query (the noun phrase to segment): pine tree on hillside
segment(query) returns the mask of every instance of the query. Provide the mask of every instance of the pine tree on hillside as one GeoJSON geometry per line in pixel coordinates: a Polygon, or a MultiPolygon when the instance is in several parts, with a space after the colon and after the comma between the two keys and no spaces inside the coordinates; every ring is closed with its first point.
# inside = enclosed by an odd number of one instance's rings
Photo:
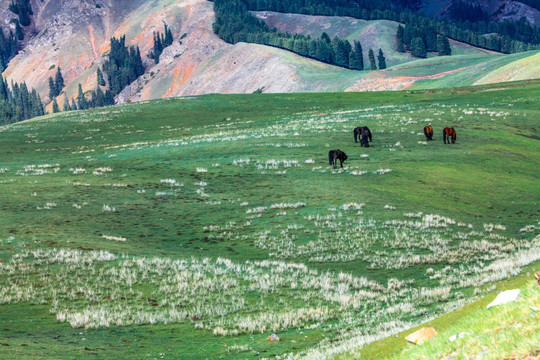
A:
{"type": "Polygon", "coordinates": [[[358,41],[354,41],[354,45],[355,61],[357,64],[357,69],[360,70],[364,70],[365,66],[364,65],[363,50],[360,42],[358,41]]]}
{"type": "Polygon", "coordinates": [[[160,33],[158,32],[154,32],[154,43],[152,56],[156,64],[159,63],[159,59],[163,50],[163,46],[160,33]]]}
{"type": "Polygon", "coordinates": [[[378,58],[379,69],[382,70],[387,68],[386,62],[382,49],[379,49],[378,58]]]}
{"type": "Polygon", "coordinates": [[[162,41],[164,48],[169,46],[172,45],[173,41],[173,37],[172,32],[168,27],[167,24],[164,24],[164,33],[165,33],[163,41],[162,41]]]}
{"type": "Polygon", "coordinates": [[[56,92],[57,91],[55,83],[52,77],[49,77],[49,98],[51,102],[57,95],[56,92]]]}
{"type": "Polygon", "coordinates": [[[52,109],[53,113],[57,113],[60,112],[59,106],[55,98],[53,101],[52,109]]]}
{"type": "Polygon", "coordinates": [[[88,108],[88,103],[85,96],[80,83],[78,85],[77,108],[80,110],[84,110],[88,108]]]}
{"type": "Polygon", "coordinates": [[[76,103],[75,98],[72,98],[70,107],[72,111],[73,110],[78,110],[77,104],[76,103]]]}
{"type": "Polygon", "coordinates": [[[329,36],[326,32],[323,32],[321,35],[321,40],[322,40],[329,44],[330,42],[331,44],[331,40],[329,36]]]}
{"type": "Polygon", "coordinates": [[[65,85],[64,83],[64,79],[61,72],[61,68],[59,67],[58,66],[57,72],[55,76],[55,82],[56,96],[58,96],[61,92],[63,89],[65,85]]]}
{"type": "Polygon", "coordinates": [[[404,32],[404,30],[403,26],[399,25],[398,28],[396,37],[397,41],[397,51],[400,52],[405,52],[404,32]]]}
{"type": "Polygon", "coordinates": [[[8,99],[8,91],[7,84],[5,83],[2,75],[0,71],[0,101],[7,101],[8,99]]]}
{"type": "Polygon", "coordinates": [[[15,20],[16,34],[18,40],[23,40],[24,38],[24,32],[21,26],[20,27],[20,22],[17,20],[15,20]]]}
{"type": "Polygon", "coordinates": [[[368,53],[368,57],[370,62],[370,69],[373,70],[377,70],[377,66],[373,50],[370,48],[368,53]]]}
{"type": "Polygon", "coordinates": [[[103,74],[100,68],[98,66],[97,71],[97,81],[98,85],[103,86],[107,85],[106,84],[104,79],[103,74]]]}
{"type": "Polygon", "coordinates": [[[64,112],[69,111],[71,111],[71,107],[69,101],[69,100],[66,95],[65,93],[64,95],[63,110],[64,112]]]}
{"type": "Polygon", "coordinates": [[[420,37],[415,37],[411,42],[411,51],[413,56],[419,58],[426,58],[427,54],[424,42],[422,38],[420,37]]]}
{"type": "Polygon", "coordinates": [[[333,54],[332,53],[332,49],[331,45],[324,40],[323,41],[322,39],[317,42],[317,46],[316,59],[323,62],[327,63],[331,63],[333,54]]]}
{"type": "Polygon", "coordinates": [[[447,37],[442,35],[439,35],[437,41],[437,45],[438,55],[440,56],[444,56],[451,55],[451,49],[449,41],[447,37]]]}
{"type": "Polygon", "coordinates": [[[334,62],[335,65],[343,67],[347,67],[349,64],[349,55],[350,49],[348,52],[344,41],[336,37],[334,37],[332,41],[332,45],[334,52],[335,55],[334,62]]]}

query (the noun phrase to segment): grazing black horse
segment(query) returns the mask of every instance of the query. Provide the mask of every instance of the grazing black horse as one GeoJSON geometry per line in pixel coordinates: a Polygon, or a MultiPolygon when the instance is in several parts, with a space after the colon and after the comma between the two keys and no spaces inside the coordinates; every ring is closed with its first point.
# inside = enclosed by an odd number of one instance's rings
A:
{"type": "Polygon", "coordinates": [[[338,149],[334,150],[330,150],[328,155],[329,157],[329,165],[333,165],[334,169],[336,169],[337,165],[337,159],[338,161],[339,159],[341,168],[343,168],[343,162],[345,162],[348,158],[346,154],[342,151],[338,149]]]}
{"type": "Polygon", "coordinates": [[[429,126],[424,127],[424,133],[426,137],[427,141],[433,140],[433,128],[430,124],[429,126]]]}
{"type": "Polygon", "coordinates": [[[451,141],[451,143],[454,144],[456,140],[457,135],[455,129],[446,127],[443,131],[443,140],[445,144],[450,144],[450,139],[451,141]],[[448,137],[448,141],[447,143],[447,139],[448,137]]]}
{"type": "Polygon", "coordinates": [[[371,132],[367,126],[362,126],[354,129],[354,138],[356,143],[358,143],[358,138],[360,138],[360,140],[361,146],[365,147],[369,147],[368,138],[370,142],[371,140],[372,142],[372,136],[371,132]]]}

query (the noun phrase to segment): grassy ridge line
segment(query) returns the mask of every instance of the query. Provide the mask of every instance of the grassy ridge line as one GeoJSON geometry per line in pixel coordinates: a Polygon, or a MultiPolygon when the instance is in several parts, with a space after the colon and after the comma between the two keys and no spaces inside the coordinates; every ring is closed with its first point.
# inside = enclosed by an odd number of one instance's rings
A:
{"type": "MultiPolygon", "coordinates": [[[[485,308],[497,296],[499,292],[518,288],[522,290],[518,299],[518,303],[522,304],[524,298],[528,295],[540,296],[540,291],[531,274],[540,268],[540,262],[536,262],[523,268],[521,274],[513,278],[496,283],[495,288],[482,298],[457,310],[444,315],[391,337],[372,343],[360,351],[363,359],[426,359],[437,358],[442,354],[456,350],[452,348],[460,342],[458,341],[453,344],[448,341],[448,337],[459,332],[474,332],[473,328],[478,328],[478,319],[494,317],[498,312],[502,312],[509,305],[503,305],[489,310],[485,308]],[[427,343],[415,346],[405,340],[406,336],[426,326],[433,326],[439,334],[427,343]],[[439,355],[431,354],[423,348],[429,347],[433,352],[437,351],[439,355]],[[524,289],[528,291],[524,296],[524,289]]],[[[528,343],[527,338],[519,339],[512,338],[512,340],[522,340],[522,342],[514,345],[511,350],[531,351],[536,349],[519,348],[520,345],[528,343]]],[[[528,305],[539,305],[529,300],[525,310],[529,310],[528,305]]],[[[496,354],[496,359],[513,354],[496,354]]],[[[491,346],[491,343],[479,343],[483,346],[491,346]]],[[[473,355],[457,352],[459,356],[473,355]]],[[[348,359],[347,355],[338,357],[340,359],[348,359]]],[[[536,334],[540,331],[537,321],[536,334]]],[[[540,346],[537,339],[535,345],[540,346]]],[[[475,336],[470,336],[465,341],[475,336]]],[[[484,329],[489,332],[488,328],[484,329]]]]}

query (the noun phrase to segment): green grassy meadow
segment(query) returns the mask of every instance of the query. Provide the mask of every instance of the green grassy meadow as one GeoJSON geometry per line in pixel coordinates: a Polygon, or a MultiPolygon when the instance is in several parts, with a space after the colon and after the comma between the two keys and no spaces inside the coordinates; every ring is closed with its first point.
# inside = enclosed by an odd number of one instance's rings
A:
{"type": "Polygon", "coordinates": [[[0,128],[0,359],[46,358],[55,359],[103,358],[200,359],[290,358],[307,359],[360,356],[363,345],[399,333],[478,299],[493,289],[495,282],[518,275],[522,267],[540,260],[540,219],[538,175],[540,152],[538,140],[540,80],[459,89],[368,93],[213,95],[160,100],[86,111],[56,114],[0,128]],[[372,147],[363,148],[353,140],[353,128],[366,124],[373,133],[372,147]],[[328,166],[328,151],[339,148],[350,156],[343,169],[328,166]],[[457,144],[443,145],[442,128],[453,125],[457,132],[457,144]],[[434,141],[427,142],[421,129],[429,123],[435,128],[434,141]],[[275,332],[282,340],[273,344],[266,339],[275,332]]]}

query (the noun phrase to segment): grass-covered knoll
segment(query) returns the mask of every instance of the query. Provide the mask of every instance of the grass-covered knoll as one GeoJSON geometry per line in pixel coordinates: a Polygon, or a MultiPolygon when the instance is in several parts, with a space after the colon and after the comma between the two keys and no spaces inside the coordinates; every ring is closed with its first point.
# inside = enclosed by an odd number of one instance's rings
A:
{"type": "Polygon", "coordinates": [[[540,164],[537,123],[540,81],[499,86],[420,92],[205,96],[155,101],[82,112],[60,114],[0,128],[0,303],[0,344],[0,352],[15,358],[105,356],[112,358],[139,357],[202,359],[272,357],[286,353],[301,359],[340,353],[356,354],[362,344],[405,329],[471,301],[491,288],[493,282],[517,274],[522,266],[539,259],[537,169],[540,164]],[[362,148],[353,142],[353,127],[367,124],[375,135],[371,148],[362,148]],[[344,169],[333,170],[328,164],[327,152],[338,147],[350,156],[344,169]],[[449,125],[457,129],[457,144],[444,146],[441,137],[442,127],[449,125]],[[428,122],[435,127],[435,140],[427,143],[421,131],[428,122]],[[265,338],[275,331],[283,341],[269,344],[265,338]]]}

